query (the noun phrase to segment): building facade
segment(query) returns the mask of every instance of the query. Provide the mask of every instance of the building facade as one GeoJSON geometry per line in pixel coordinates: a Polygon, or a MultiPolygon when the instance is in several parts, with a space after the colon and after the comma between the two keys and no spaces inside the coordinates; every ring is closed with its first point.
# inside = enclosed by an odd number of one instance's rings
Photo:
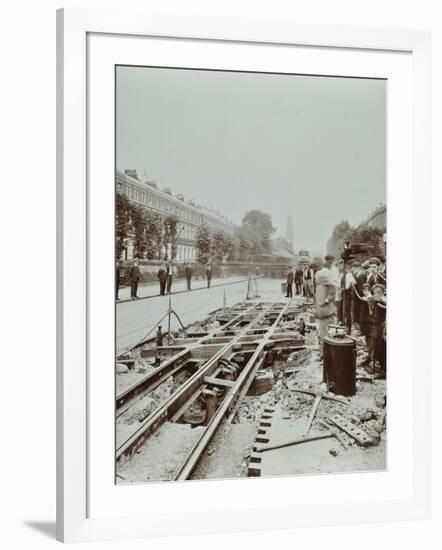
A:
{"type": "MultiPolygon", "coordinates": [[[[178,220],[176,257],[174,259],[179,262],[196,262],[196,240],[198,228],[205,223],[212,232],[221,231],[231,236],[235,227],[232,222],[217,212],[199,205],[193,201],[185,200],[182,195],[173,195],[170,189],[166,188],[161,190],[153,183],[143,182],[139,179],[135,170],[127,170],[123,173],[117,170],[116,177],[116,191],[122,193],[132,202],[144,208],[154,211],[164,217],[174,215],[178,220]]],[[[127,259],[132,259],[134,254],[134,245],[130,238],[127,247],[127,259]]]]}

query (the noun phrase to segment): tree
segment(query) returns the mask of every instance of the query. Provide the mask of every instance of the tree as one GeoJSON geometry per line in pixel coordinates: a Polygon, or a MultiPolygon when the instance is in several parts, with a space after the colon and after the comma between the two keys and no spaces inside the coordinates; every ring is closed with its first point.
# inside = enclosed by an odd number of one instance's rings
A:
{"type": "Polygon", "coordinates": [[[244,226],[242,225],[236,229],[235,233],[239,243],[239,259],[243,261],[250,261],[252,257],[260,253],[261,253],[260,237],[257,231],[251,226],[244,226]]]}
{"type": "Polygon", "coordinates": [[[337,224],[333,230],[332,235],[327,244],[327,253],[337,257],[341,254],[343,245],[347,235],[351,228],[347,220],[343,220],[338,224],[337,224]]]}
{"type": "Polygon", "coordinates": [[[365,245],[367,248],[366,256],[384,256],[385,253],[383,237],[385,230],[380,228],[371,226],[365,222],[355,227],[351,227],[347,221],[343,220],[333,230],[332,235],[327,244],[327,252],[334,255],[338,259],[343,251],[345,242],[348,241],[353,244],[365,245]]]}
{"type": "Polygon", "coordinates": [[[225,240],[225,256],[228,261],[235,261],[238,259],[239,247],[239,241],[235,235],[226,235],[225,240]]]}
{"type": "Polygon", "coordinates": [[[166,253],[169,258],[169,249],[170,251],[170,259],[175,259],[177,250],[177,242],[178,224],[178,220],[176,215],[171,215],[164,218],[164,244],[166,248],[166,253]]]}
{"type": "Polygon", "coordinates": [[[267,253],[271,253],[271,237],[275,230],[272,224],[272,219],[270,215],[257,209],[254,209],[247,212],[242,219],[242,227],[246,232],[246,239],[249,239],[253,241],[253,245],[252,249],[254,254],[267,253]]]}
{"type": "Polygon", "coordinates": [[[213,233],[212,240],[212,247],[211,245],[212,252],[212,256],[217,262],[222,262],[227,254],[227,243],[226,236],[223,231],[218,231],[213,233]]]}
{"type": "Polygon", "coordinates": [[[133,231],[135,248],[136,252],[136,256],[143,257],[145,252],[146,246],[146,217],[145,213],[142,208],[137,205],[131,204],[130,207],[130,213],[131,227],[133,231]]]}
{"type": "Polygon", "coordinates": [[[130,204],[125,194],[121,193],[116,193],[116,207],[115,205],[116,212],[115,235],[116,243],[116,257],[120,258],[126,247],[126,240],[128,237],[130,222],[130,204]]]}
{"type": "Polygon", "coordinates": [[[209,260],[211,252],[212,246],[212,238],[208,225],[204,224],[198,227],[196,238],[196,245],[197,259],[199,263],[203,264],[207,264],[209,260]]]}
{"type": "Polygon", "coordinates": [[[159,214],[154,211],[148,211],[148,215],[146,218],[146,231],[147,235],[146,254],[148,259],[160,259],[161,255],[161,251],[163,244],[163,220],[160,214],[159,214]]]}
{"type": "Polygon", "coordinates": [[[349,230],[344,239],[349,241],[354,244],[362,244],[368,247],[367,255],[384,257],[385,252],[383,236],[385,231],[378,227],[371,226],[364,222],[357,227],[349,230]]]}

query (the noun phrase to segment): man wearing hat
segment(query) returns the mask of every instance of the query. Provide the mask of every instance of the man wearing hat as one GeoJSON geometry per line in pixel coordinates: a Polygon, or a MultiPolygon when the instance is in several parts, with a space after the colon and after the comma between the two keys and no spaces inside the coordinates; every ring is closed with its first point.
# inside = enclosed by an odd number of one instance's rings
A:
{"type": "Polygon", "coordinates": [[[335,257],[329,254],[324,257],[324,267],[329,270],[329,277],[335,281],[336,285],[336,287],[338,287],[340,282],[341,277],[338,269],[335,264],[335,257]]]}
{"type": "Polygon", "coordinates": [[[376,284],[380,284],[383,282],[379,274],[379,269],[381,264],[380,260],[376,257],[374,257],[369,260],[369,270],[368,268],[369,273],[367,279],[367,281],[371,288],[376,284]]]}
{"type": "Polygon", "coordinates": [[[362,297],[364,284],[368,283],[367,282],[367,274],[366,270],[370,264],[367,261],[362,264],[358,261],[354,261],[352,266],[353,268],[353,275],[355,279],[355,294],[353,304],[353,318],[354,322],[359,324],[360,322],[361,303],[359,297],[362,297]]]}
{"type": "Polygon", "coordinates": [[[294,273],[292,267],[289,267],[287,274],[286,281],[287,288],[286,297],[290,297],[290,299],[293,295],[293,291],[294,273]]]}
{"type": "Polygon", "coordinates": [[[316,283],[316,308],[315,315],[317,323],[320,343],[320,353],[321,359],[323,352],[323,340],[328,334],[329,325],[335,321],[336,309],[335,299],[338,286],[338,282],[333,271],[326,265],[317,272],[315,277],[316,283]]]}

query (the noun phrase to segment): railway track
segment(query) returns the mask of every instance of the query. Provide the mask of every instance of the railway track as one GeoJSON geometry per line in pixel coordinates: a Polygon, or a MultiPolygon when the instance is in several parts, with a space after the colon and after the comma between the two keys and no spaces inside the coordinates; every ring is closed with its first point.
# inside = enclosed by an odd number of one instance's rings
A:
{"type": "Polygon", "coordinates": [[[245,396],[259,369],[272,362],[275,356],[304,348],[303,342],[298,334],[282,326],[285,321],[293,320],[302,309],[294,299],[268,303],[258,302],[240,304],[220,313],[218,317],[223,326],[207,332],[188,332],[185,338],[175,340],[174,345],[158,349],[166,358],[159,368],[118,396],[116,400],[116,413],[118,418],[137,404],[136,402],[166,380],[183,370],[190,370],[190,376],[174,390],[172,394],[145,419],[139,422],[127,438],[116,449],[117,464],[131,458],[164,423],[189,423],[189,411],[197,404],[203,407],[204,415],[199,436],[173,478],[180,481],[189,478],[213,436],[224,421],[232,422],[241,401],[245,396]]]}

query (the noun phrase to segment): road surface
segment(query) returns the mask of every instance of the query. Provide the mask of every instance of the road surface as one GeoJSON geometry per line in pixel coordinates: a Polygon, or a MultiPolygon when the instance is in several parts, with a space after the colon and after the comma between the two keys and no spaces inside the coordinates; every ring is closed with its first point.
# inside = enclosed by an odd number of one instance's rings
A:
{"type": "MultiPolygon", "coordinates": [[[[123,352],[126,348],[132,346],[145,337],[149,331],[152,336],[159,321],[167,313],[169,305],[169,296],[158,296],[145,300],[138,300],[119,303],[116,309],[116,338],[117,356],[123,352]]],[[[185,326],[193,322],[204,319],[209,313],[223,307],[224,301],[224,295],[227,307],[246,299],[247,287],[247,281],[243,281],[221,286],[215,286],[196,291],[185,292],[170,296],[172,309],[176,312],[185,326]]],[[[262,278],[257,281],[258,293],[263,300],[277,299],[282,297],[281,288],[281,281],[277,279],[266,279],[262,278]]],[[[178,321],[172,316],[171,328],[176,330],[179,326],[178,321]]],[[[161,324],[164,332],[167,331],[167,317],[161,324]]]]}

